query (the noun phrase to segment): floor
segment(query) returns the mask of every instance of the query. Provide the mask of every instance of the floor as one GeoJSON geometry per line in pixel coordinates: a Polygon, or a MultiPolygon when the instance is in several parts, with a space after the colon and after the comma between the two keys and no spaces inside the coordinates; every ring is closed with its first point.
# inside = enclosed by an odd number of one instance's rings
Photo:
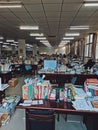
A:
{"type": "MultiPolygon", "coordinates": [[[[65,115],[60,115],[60,121],[58,122],[56,118],[55,122],[56,120],[55,126],[55,130],[86,130],[85,126],[82,121],[82,116],[72,115],[68,115],[67,120],[66,122],[65,119],[65,115]]],[[[0,130],[25,130],[25,110],[21,109],[16,109],[14,114],[11,119],[8,123],[7,125],[1,127],[0,130]]],[[[21,77],[18,77],[18,81],[19,81],[17,86],[14,88],[8,88],[6,91],[6,95],[18,95],[22,96],[22,88],[21,90],[23,83],[24,85],[24,79],[27,77],[23,76],[19,76],[21,77]]]]}

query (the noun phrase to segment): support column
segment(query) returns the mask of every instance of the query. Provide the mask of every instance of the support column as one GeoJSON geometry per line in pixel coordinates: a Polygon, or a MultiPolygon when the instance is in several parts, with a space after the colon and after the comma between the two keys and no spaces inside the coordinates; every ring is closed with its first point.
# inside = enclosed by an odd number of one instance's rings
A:
{"type": "Polygon", "coordinates": [[[33,47],[33,55],[37,55],[37,53],[38,49],[36,44],[34,44],[33,47]]]}
{"type": "Polygon", "coordinates": [[[1,57],[1,52],[2,46],[0,43],[0,55],[1,57]]]}
{"type": "Polygon", "coordinates": [[[16,53],[15,46],[12,46],[12,55],[15,55],[16,53]]]}
{"type": "Polygon", "coordinates": [[[20,57],[21,56],[25,58],[26,58],[26,54],[25,41],[24,39],[19,39],[18,42],[18,56],[20,57]]]}

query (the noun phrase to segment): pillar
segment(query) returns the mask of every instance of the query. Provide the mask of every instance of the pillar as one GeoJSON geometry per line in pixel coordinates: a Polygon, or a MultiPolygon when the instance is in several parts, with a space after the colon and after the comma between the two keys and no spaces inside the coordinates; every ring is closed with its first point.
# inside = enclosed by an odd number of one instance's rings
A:
{"type": "Polygon", "coordinates": [[[18,42],[18,56],[20,57],[21,56],[25,58],[26,58],[26,54],[25,41],[24,39],[19,39],[18,42]]]}
{"type": "Polygon", "coordinates": [[[2,46],[0,43],[0,55],[1,57],[1,52],[2,46]]]}

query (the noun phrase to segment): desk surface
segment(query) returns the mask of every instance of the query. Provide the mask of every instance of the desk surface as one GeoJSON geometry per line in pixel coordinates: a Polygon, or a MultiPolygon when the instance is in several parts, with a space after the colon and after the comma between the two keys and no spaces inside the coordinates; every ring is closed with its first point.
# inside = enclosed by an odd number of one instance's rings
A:
{"type": "Polygon", "coordinates": [[[18,104],[16,107],[16,108],[27,109],[34,109],[49,110],[53,110],[58,113],[68,113],[72,114],[87,115],[92,115],[90,114],[97,115],[98,117],[98,112],[96,111],[82,110],[76,110],[72,107],[72,103],[64,102],[65,101],[60,101],[60,103],[56,103],[56,101],[52,100],[44,100],[44,103],[40,105],[25,106],[22,106],[18,104]]]}

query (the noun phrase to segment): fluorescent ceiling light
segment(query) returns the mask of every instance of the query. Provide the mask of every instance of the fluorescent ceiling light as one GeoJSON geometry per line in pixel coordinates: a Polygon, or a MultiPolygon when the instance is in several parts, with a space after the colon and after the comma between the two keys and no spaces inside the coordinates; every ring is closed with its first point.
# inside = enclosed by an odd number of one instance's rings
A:
{"type": "Polygon", "coordinates": [[[22,6],[23,5],[19,5],[17,4],[18,5],[14,4],[16,5],[12,4],[3,4],[5,5],[1,4],[0,3],[0,8],[21,8],[22,6]]]}
{"type": "Polygon", "coordinates": [[[97,6],[98,6],[98,3],[84,3],[85,8],[86,7],[97,6]]]}
{"type": "Polygon", "coordinates": [[[8,46],[6,45],[4,45],[1,47],[8,48],[8,46]]]}
{"type": "Polygon", "coordinates": [[[9,43],[8,42],[4,42],[3,44],[8,45],[9,43]]]}
{"type": "Polygon", "coordinates": [[[86,1],[93,2],[94,1],[98,1],[98,0],[83,0],[86,1]]]}
{"type": "Polygon", "coordinates": [[[80,30],[89,29],[89,26],[70,26],[70,30],[80,30]]]}
{"type": "Polygon", "coordinates": [[[20,26],[19,28],[22,30],[38,30],[40,28],[37,26],[20,26]]]}
{"type": "Polygon", "coordinates": [[[46,40],[46,37],[37,37],[34,39],[39,40],[46,40]]]}
{"type": "Polygon", "coordinates": [[[68,40],[66,39],[72,40],[75,38],[73,37],[63,37],[64,40],[68,40]]]}
{"type": "Polygon", "coordinates": [[[42,33],[30,33],[30,36],[44,36],[44,34],[42,33]]]}
{"type": "Polygon", "coordinates": [[[0,37],[0,40],[4,39],[1,35],[0,37]]]}
{"type": "Polygon", "coordinates": [[[18,42],[19,41],[15,41],[13,42],[17,44],[18,42]]]}
{"type": "Polygon", "coordinates": [[[65,36],[79,36],[81,34],[79,33],[66,33],[65,36]]]}
{"type": "Polygon", "coordinates": [[[0,43],[3,43],[3,41],[0,41],[0,43]]]}
{"type": "Polygon", "coordinates": [[[12,1],[9,0],[5,1],[0,1],[0,8],[21,8],[22,6],[22,5],[21,1],[12,1]]]}
{"type": "Polygon", "coordinates": [[[6,42],[13,42],[15,41],[11,39],[7,39],[9,40],[6,40],[6,42]]]}
{"type": "Polygon", "coordinates": [[[48,40],[40,40],[40,42],[48,42],[48,40]]]}
{"type": "Polygon", "coordinates": [[[9,44],[12,45],[17,46],[15,45],[17,44],[12,43],[14,44],[9,44]]]}

